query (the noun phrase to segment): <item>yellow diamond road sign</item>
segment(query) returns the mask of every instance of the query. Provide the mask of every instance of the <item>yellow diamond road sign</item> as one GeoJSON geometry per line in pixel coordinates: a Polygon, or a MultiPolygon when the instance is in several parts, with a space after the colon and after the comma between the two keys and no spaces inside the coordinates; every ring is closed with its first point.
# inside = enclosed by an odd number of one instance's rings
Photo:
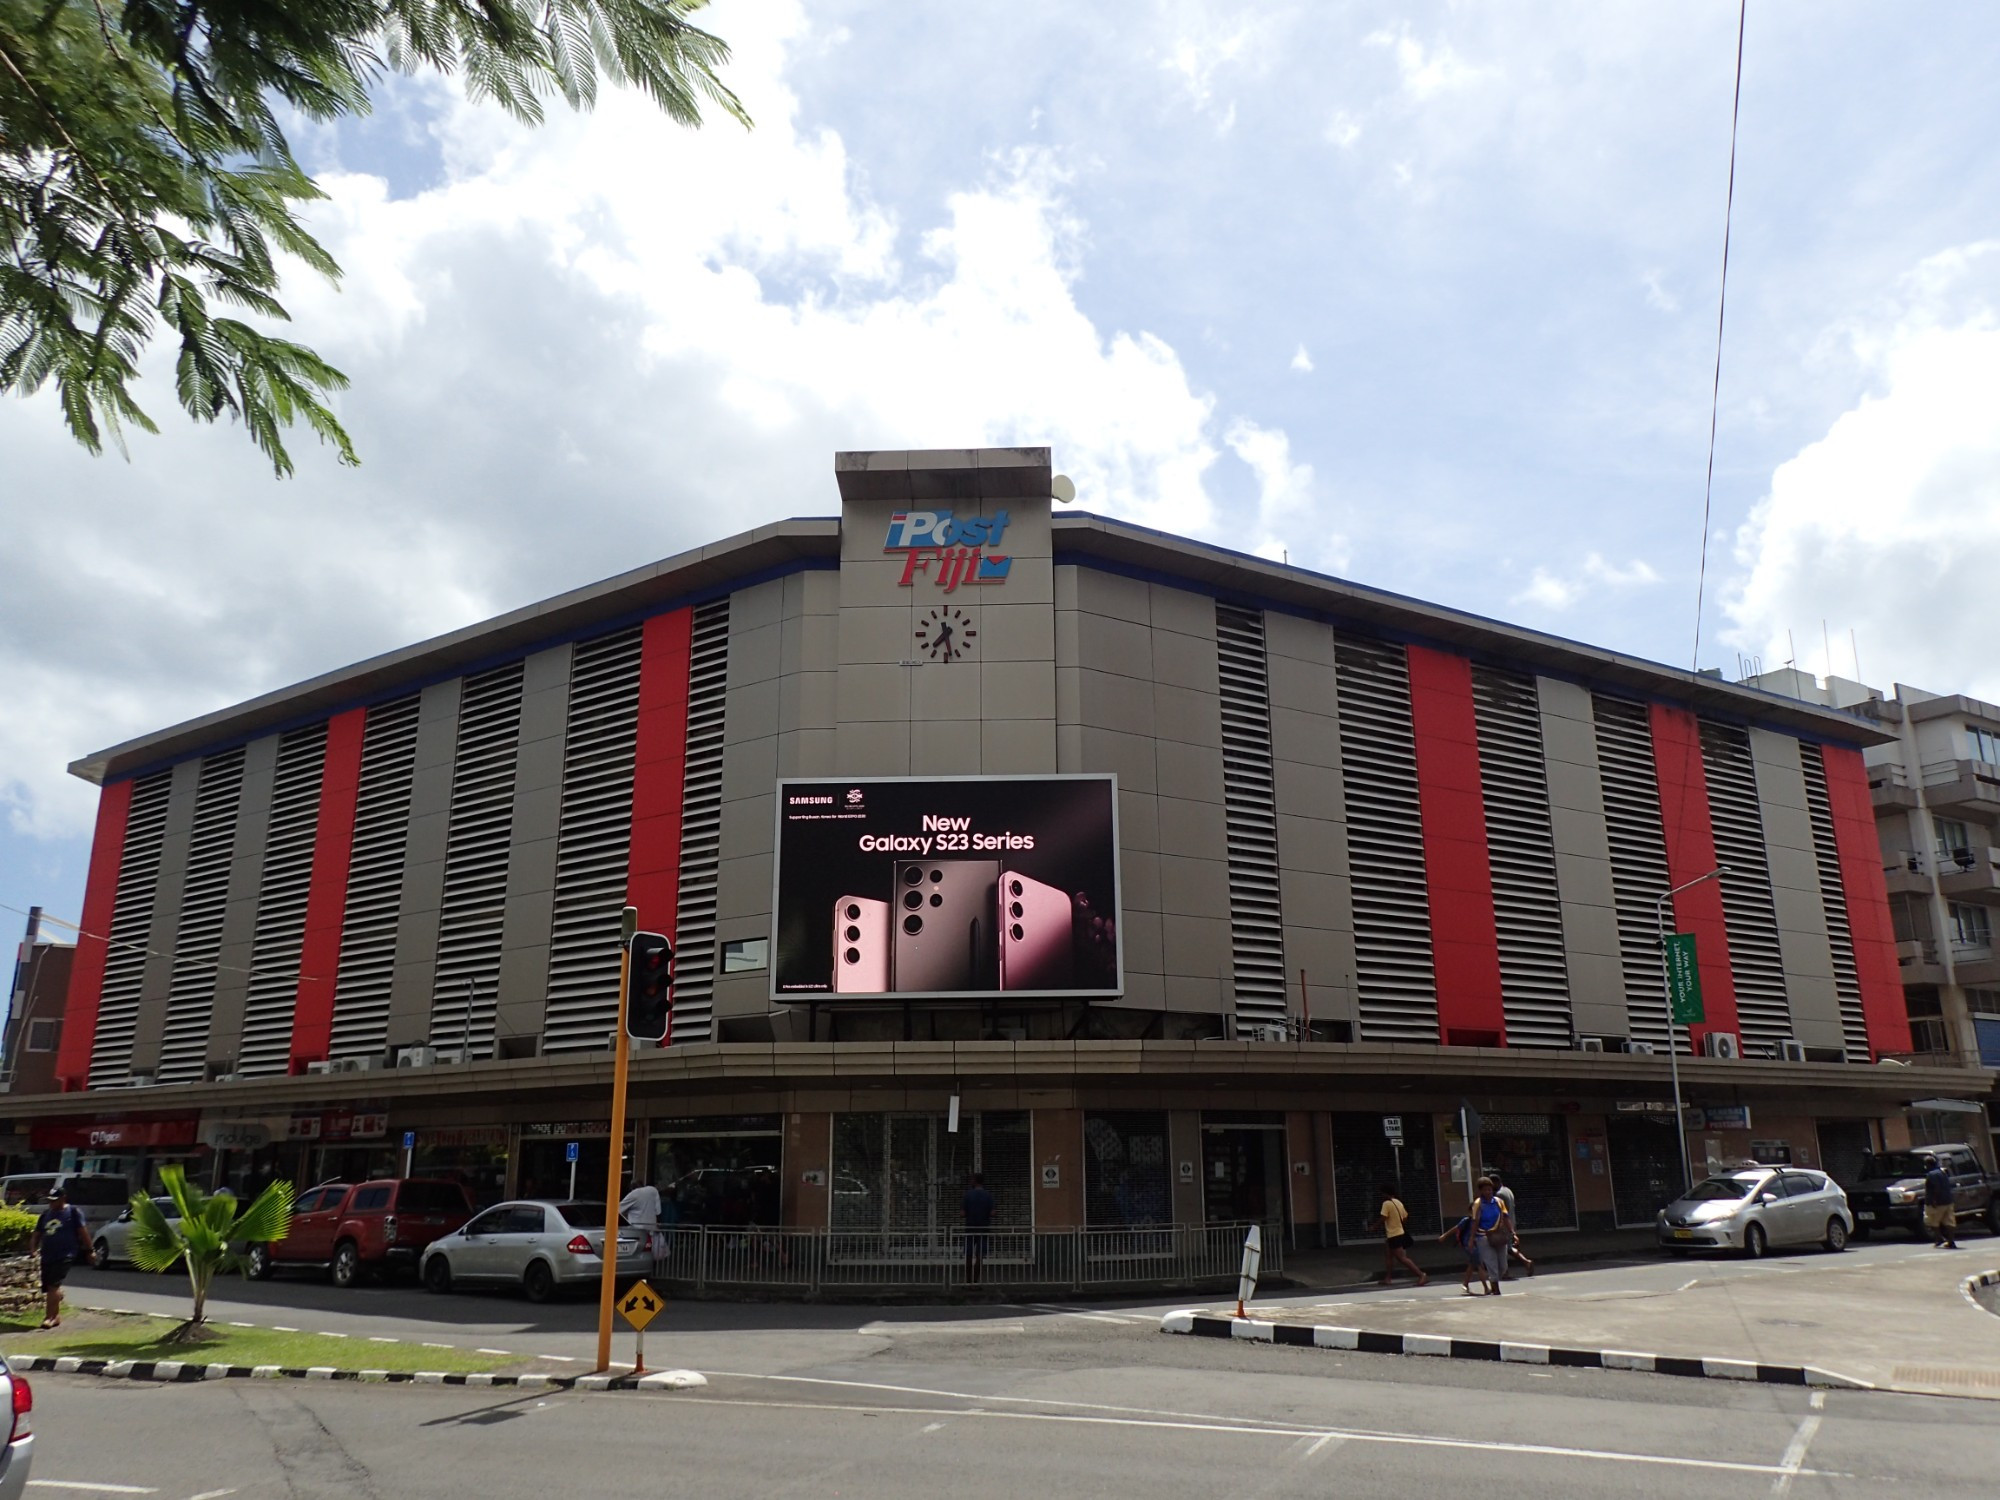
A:
{"type": "Polygon", "coordinates": [[[642,1280],[633,1286],[617,1301],[617,1311],[636,1331],[643,1331],[664,1307],[664,1299],[642,1280]]]}

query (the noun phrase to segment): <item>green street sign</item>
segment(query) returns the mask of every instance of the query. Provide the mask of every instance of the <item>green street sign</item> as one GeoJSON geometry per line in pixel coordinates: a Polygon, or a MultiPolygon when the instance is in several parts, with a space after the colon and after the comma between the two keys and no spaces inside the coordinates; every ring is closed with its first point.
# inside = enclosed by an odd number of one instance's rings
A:
{"type": "Polygon", "coordinates": [[[1705,1019],[1696,948],[1696,936],[1691,933],[1676,933],[1666,938],[1666,962],[1668,974],[1671,1020],[1676,1025],[1701,1024],[1705,1019]]]}

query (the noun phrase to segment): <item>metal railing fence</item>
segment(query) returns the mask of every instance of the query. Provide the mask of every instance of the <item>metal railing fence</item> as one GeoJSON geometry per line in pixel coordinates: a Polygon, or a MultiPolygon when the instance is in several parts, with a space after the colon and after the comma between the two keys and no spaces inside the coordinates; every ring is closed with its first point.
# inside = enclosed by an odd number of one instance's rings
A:
{"type": "MultiPolygon", "coordinates": [[[[1177,1286],[1234,1280],[1239,1272],[1247,1223],[1136,1228],[1044,1230],[998,1229],[983,1233],[954,1228],[933,1233],[858,1232],[688,1225],[668,1230],[660,1275],[667,1284],[700,1293],[731,1288],[789,1290],[808,1295],[823,1290],[869,1288],[947,1291],[969,1286],[968,1240],[978,1242],[978,1284],[995,1287],[1081,1290],[1093,1286],[1177,1286]]],[[[1263,1273],[1283,1271],[1283,1241],[1278,1225],[1263,1226],[1263,1273]]]]}

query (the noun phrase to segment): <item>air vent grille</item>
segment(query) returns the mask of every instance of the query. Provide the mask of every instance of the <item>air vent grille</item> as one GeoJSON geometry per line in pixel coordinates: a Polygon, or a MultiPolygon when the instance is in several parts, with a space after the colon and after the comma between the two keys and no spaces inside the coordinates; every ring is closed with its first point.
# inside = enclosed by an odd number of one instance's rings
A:
{"type": "Polygon", "coordinates": [[[300,974],[300,962],[314,854],[327,733],[324,723],[286,734],[280,739],[253,944],[252,973],[247,990],[237,1070],[248,1076],[285,1073],[288,1065],[300,974]]]}
{"type": "Polygon", "coordinates": [[[1740,1034],[1746,1050],[1768,1049],[1774,1057],[1781,1042],[1794,1037],[1754,765],[1748,733],[1739,728],[1703,721],[1699,730],[1717,862],[1728,870],[1720,879],[1740,1034]]]}
{"type": "Polygon", "coordinates": [[[1336,634],[1336,675],[1343,785],[1351,868],[1359,1015],[1363,1040],[1438,1042],[1439,1031],[1407,656],[1403,649],[1344,634],[1336,634]]]}
{"type": "Polygon", "coordinates": [[[620,921],[627,885],[642,632],[637,627],[575,646],[571,667],[543,1051],[601,1050],[617,1024],[620,921]]]}
{"type": "Polygon", "coordinates": [[[1510,1046],[1569,1048],[1573,1032],[1561,910],[1557,884],[1538,693],[1534,678],[1477,665],[1472,671],[1482,786],[1498,942],[1507,1041],[1510,1046]]]}
{"type": "Polygon", "coordinates": [[[157,1073],[160,1083],[197,1082],[203,1077],[217,983],[222,931],[227,906],[245,761],[245,751],[240,747],[205,758],[200,769],[178,932],[157,1073]]]}
{"type": "MultiPolygon", "coordinates": [[[[1596,695],[1593,704],[1630,1037],[1663,1049],[1669,1044],[1662,958],[1659,945],[1656,902],[1670,888],[1649,713],[1644,705],[1596,695]]],[[[1676,1028],[1678,1049],[1688,1052],[1685,1028],[1676,1028]]]]}
{"type": "Polygon", "coordinates": [[[1819,880],[1828,933],[1844,1044],[1850,1060],[1866,1060],[1870,1055],[1852,936],[1821,746],[1802,743],[1800,749],[1819,880]]]}
{"type": "Polygon", "coordinates": [[[729,601],[726,597],[695,608],[691,625],[690,674],[678,901],[675,932],[673,1041],[678,1044],[711,1040],[721,813],[721,797],[729,647],[729,601]]]}
{"type": "Polygon", "coordinates": [[[412,697],[369,709],[365,718],[353,837],[344,910],[331,1046],[334,1057],[377,1054],[387,1047],[390,1001],[414,776],[420,700],[412,697]]]}
{"type": "Polygon", "coordinates": [[[1279,874],[1273,761],[1264,619],[1263,614],[1218,603],[1216,613],[1235,1012],[1238,1028],[1284,1022],[1288,1014],[1279,874]]]}
{"type": "Polygon", "coordinates": [[[491,1056],[511,840],[524,664],[518,661],[464,680],[458,724],[429,1038],[433,1046],[463,1050],[468,1057],[491,1056]]]}
{"type": "Polygon", "coordinates": [[[89,1087],[119,1086],[128,1080],[165,832],[172,773],[169,769],[134,782],[123,843],[90,1068],[89,1087]]]}

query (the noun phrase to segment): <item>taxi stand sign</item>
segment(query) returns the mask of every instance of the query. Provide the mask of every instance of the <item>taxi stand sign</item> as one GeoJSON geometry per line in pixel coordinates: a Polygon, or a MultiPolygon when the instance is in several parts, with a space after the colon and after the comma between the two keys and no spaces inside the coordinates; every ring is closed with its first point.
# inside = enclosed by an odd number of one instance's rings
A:
{"type": "Polygon", "coordinates": [[[634,1329],[637,1339],[633,1375],[645,1373],[643,1358],[643,1337],[645,1329],[659,1315],[665,1300],[642,1279],[628,1289],[616,1304],[618,1313],[634,1329]]]}
{"type": "Polygon", "coordinates": [[[1705,1015],[1697,957],[1696,936],[1692,933],[1675,933],[1666,938],[1666,958],[1669,982],[1670,1012],[1674,1025],[1697,1025],[1703,1023],[1705,1015]]]}

